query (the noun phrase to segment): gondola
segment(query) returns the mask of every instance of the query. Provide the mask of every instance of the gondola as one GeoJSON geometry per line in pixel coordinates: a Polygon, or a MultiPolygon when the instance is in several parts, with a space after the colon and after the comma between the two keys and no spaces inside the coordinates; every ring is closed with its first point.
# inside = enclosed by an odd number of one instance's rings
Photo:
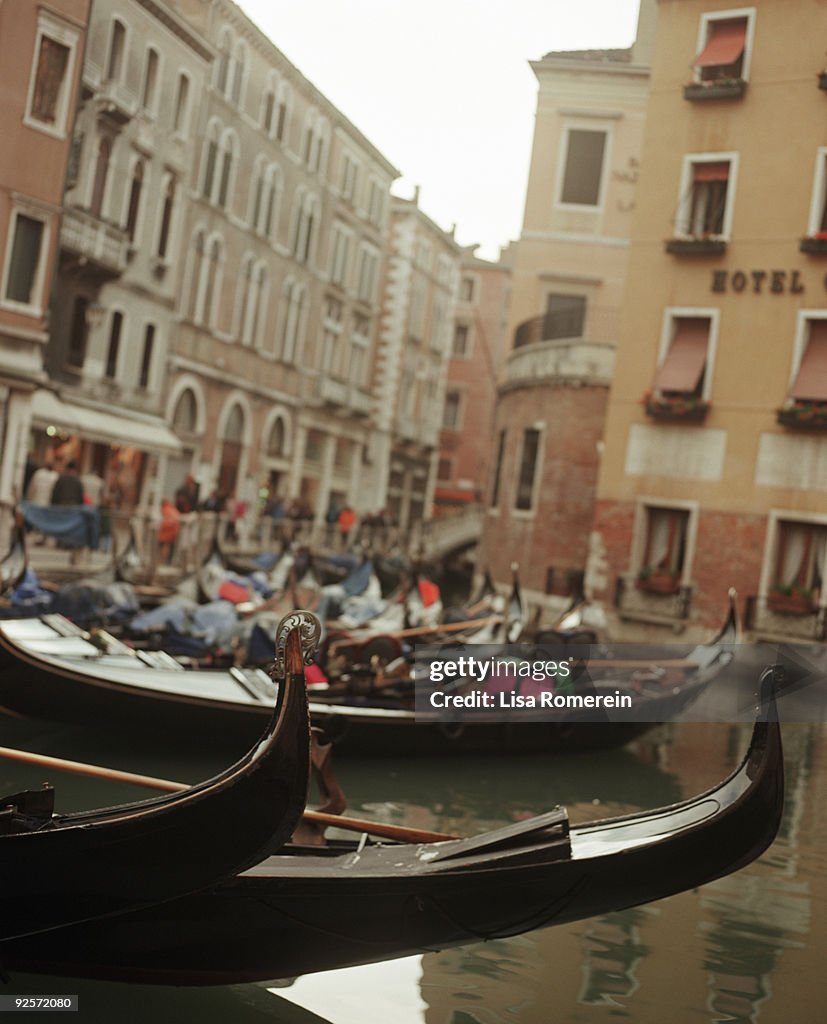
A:
{"type": "Polygon", "coordinates": [[[176,794],[89,812],[55,814],[52,786],[0,797],[0,937],[7,939],[74,922],[98,918],[186,894],[252,866],[288,840],[304,810],[309,776],[309,731],[303,662],[312,658],[319,635],[319,622],[308,613],[298,612],[284,619],[278,631],[276,669],[278,696],[270,722],[256,746],[221,775],[176,794]]]}
{"type": "MultiPolygon", "coordinates": [[[[263,669],[232,667],[225,670],[186,670],[165,652],[136,651],[102,631],[89,635],[60,616],[44,616],[38,619],[0,621],[0,709],[32,717],[62,720],[140,735],[146,741],[217,745],[251,743],[269,714],[274,695],[272,681],[263,669]]],[[[392,688],[349,696],[312,690],[310,708],[313,722],[340,744],[367,752],[434,752],[572,750],[621,745],[657,723],[674,716],[728,666],[739,630],[733,600],[725,626],[710,644],[700,646],[685,659],[691,670],[682,686],[655,687],[640,696],[648,712],[631,720],[583,723],[567,719],[549,721],[529,713],[493,721],[482,716],[467,724],[447,723],[436,713],[431,720],[413,710],[409,695],[396,696],[392,688]]],[[[601,685],[623,684],[624,672],[620,668],[601,685]]]]}
{"type": "Polygon", "coordinates": [[[729,778],[701,796],[665,808],[573,826],[562,808],[470,839],[411,845],[369,842],[332,842],[324,849],[290,846],[230,880],[174,901],[97,922],[77,925],[0,944],[0,960],[8,970],[179,985],[211,985],[255,981],[351,966],[517,934],[645,903],[699,886],[743,867],[767,849],[779,827],[783,802],[783,759],[772,691],[774,669],[767,670],[761,682],[761,704],[745,759],[729,778]]]}

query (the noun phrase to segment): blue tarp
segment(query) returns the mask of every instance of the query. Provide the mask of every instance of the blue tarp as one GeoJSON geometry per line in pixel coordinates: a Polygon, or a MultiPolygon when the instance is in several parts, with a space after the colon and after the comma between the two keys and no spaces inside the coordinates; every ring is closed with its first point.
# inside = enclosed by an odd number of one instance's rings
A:
{"type": "Polygon", "coordinates": [[[50,612],[53,598],[52,593],[43,589],[39,584],[38,578],[32,569],[27,568],[19,584],[7,597],[10,603],[9,607],[0,607],[0,618],[10,618],[38,616],[50,612]]]}
{"type": "Polygon", "coordinates": [[[100,517],[97,508],[85,505],[75,506],[46,506],[24,501],[21,506],[27,527],[34,529],[48,536],[55,537],[64,547],[97,549],[100,533],[100,517]]]}

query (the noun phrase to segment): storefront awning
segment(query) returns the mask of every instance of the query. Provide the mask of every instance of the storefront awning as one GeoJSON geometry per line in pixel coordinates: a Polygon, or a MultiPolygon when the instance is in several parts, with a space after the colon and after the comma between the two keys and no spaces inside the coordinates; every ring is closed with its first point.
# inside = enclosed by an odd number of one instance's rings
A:
{"type": "Polygon", "coordinates": [[[32,396],[32,418],[36,425],[46,427],[52,425],[76,435],[84,440],[139,448],[149,452],[163,452],[176,453],[181,451],[181,443],[173,432],[158,418],[139,418],[125,411],[117,414],[75,404],[61,399],[53,392],[41,388],[32,396]]]}

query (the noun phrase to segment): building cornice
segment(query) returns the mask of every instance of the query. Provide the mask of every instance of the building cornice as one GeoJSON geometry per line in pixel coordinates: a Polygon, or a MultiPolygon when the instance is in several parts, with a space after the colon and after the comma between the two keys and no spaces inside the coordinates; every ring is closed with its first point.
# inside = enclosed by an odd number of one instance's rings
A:
{"type": "Polygon", "coordinates": [[[213,49],[206,40],[183,19],[170,10],[168,6],[158,0],[135,0],[139,4],[205,61],[211,62],[215,55],[213,49]]]}

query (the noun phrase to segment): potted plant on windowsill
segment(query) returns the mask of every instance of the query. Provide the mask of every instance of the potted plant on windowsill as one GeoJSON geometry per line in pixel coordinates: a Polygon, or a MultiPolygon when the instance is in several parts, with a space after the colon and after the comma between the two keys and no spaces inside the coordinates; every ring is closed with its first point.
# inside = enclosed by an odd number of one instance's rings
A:
{"type": "Polygon", "coordinates": [[[666,252],[676,255],[698,256],[719,255],[726,253],[727,243],[720,235],[707,231],[696,235],[689,235],[667,239],[665,243],[666,252]]]}
{"type": "Polygon", "coordinates": [[[723,78],[689,82],[684,87],[683,94],[685,99],[692,101],[722,99],[734,99],[742,97],[746,90],[747,82],[742,78],[729,77],[723,78]]]}
{"type": "Polygon", "coordinates": [[[642,401],[647,415],[654,419],[676,421],[700,422],[704,420],[710,407],[710,403],[695,395],[686,395],[666,396],[647,391],[644,395],[642,401]]]}
{"type": "Polygon", "coordinates": [[[777,421],[780,425],[796,429],[827,430],[827,403],[804,401],[798,401],[777,411],[777,421]]]}
{"type": "Polygon", "coordinates": [[[805,237],[800,240],[799,247],[801,252],[816,254],[827,254],[827,231],[818,231],[811,235],[805,237]]]}
{"type": "Polygon", "coordinates": [[[817,604],[812,592],[798,584],[775,584],[767,597],[767,606],[770,611],[781,614],[803,616],[813,614],[817,611],[817,604]]]}
{"type": "Polygon", "coordinates": [[[637,585],[639,589],[653,594],[668,595],[677,593],[680,588],[680,578],[677,571],[658,567],[644,566],[638,574],[637,585]]]}

